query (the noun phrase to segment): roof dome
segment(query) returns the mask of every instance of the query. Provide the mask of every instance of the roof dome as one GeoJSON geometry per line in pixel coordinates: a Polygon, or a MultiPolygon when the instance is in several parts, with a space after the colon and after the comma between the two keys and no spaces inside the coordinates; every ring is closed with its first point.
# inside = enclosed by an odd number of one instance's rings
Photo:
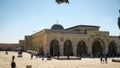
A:
{"type": "Polygon", "coordinates": [[[62,25],[58,24],[54,24],[51,28],[52,29],[64,29],[62,25]]]}

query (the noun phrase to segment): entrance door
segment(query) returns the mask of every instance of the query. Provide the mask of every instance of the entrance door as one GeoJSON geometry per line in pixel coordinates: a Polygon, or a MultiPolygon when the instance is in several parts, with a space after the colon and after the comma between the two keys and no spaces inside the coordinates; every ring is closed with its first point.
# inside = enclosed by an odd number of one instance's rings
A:
{"type": "Polygon", "coordinates": [[[108,51],[110,56],[115,56],[117,53],[117,48],[115,42],[111,41],[113,42],[110,42],[109,46],[109,50],[108,51]]]}
{"type": "Polygon", "coordinates": [[[93,44],[92,49],[93,56],[97,56],[103,54],[103,49],[101,43],[99,41],[95,41],[93,44]]]}
{"type": "Polygon", "coordinates": [[[77,56],[85,56],[87,53],[87,49],[86,45],[84,41],[80,41],[77,46],[77,56]]]}
{"type": "Polygon", "coordinates": [[[50,44],[50,55],[52,56],[56,56],[58,54],[59,50],[59,44],[57,40],[52,40],[50,44]]]}
{"type": "Polygon", "coordinates": [[[70,40],[67,40],[64,44],[64,55],[67,56],[69,55],[70,56],[74,55],[73,54],[73,50],[72,45],[70,40]]]}

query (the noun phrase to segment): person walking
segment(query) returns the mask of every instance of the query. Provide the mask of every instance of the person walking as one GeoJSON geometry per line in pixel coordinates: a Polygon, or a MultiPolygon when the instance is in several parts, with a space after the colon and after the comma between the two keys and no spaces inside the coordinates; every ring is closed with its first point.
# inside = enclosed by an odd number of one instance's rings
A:
{"type": "Polygon", "coordinates": [[[8,55],[8,51],[6,51],[6,55],[8,55]]]}
{"type": "Polygon", "coordinates": [[[33,58],[33,54],[31,54],[31,61],[33,58]]]}
{"type": "Polygon", "coordinates": [[[11,68],[16,68],[16,64],[13,59],[11,63],[11,68]]]}
{"type": "Polygon", "coordinates": [[[12,59],[13,62],[15,58],[15,57],[13,54],[12,59]]]}
{"type": "Polygon", "coordinates": [[[104,58],[100,57],[100,62],[103,63],[103,59],[104,58]]]}
{"type": "Polygon", "coordinates": [[[105,56],[105,63],[108,63],[107,56],[105,56]]]}

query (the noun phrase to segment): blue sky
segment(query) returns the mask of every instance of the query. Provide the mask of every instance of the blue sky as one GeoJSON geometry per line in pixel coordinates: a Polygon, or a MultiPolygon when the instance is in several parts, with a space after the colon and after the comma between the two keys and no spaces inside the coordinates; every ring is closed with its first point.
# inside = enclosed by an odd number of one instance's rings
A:
{"type": "Polygon", "coordinates": [[[70,4],[64,4],[66,3],[60,4],[55,3],[55,0],[0,0],[0,43],[18,43],[19,40],[24,38],[25,35],[30,35],[43,29],[50,29],[53,24],[56,24],[57,20],[60,22],[58,23],[64,26],[64,28],[67,28],[78,25],[94,25],[102,27],[99,29],[102,31],[109,31],[110,33],[110,35],[114,35],[116,36],[120,34],[120,30],[118,28],[117,21],[119,14],[118,9],[119,11],[120,7],[119,0],[69,0],[70,4]]]}

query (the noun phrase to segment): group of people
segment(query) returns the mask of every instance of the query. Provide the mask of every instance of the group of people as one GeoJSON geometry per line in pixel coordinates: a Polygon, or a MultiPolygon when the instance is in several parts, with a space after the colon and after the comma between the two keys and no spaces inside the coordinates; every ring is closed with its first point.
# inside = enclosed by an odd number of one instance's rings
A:
{"type": "MultiPolygon", "coordinates": [[[[14,60],[15,58],[14,54],[12,57],[11,68],[16,68],[16,64],[14,60]]],[[[6,51],[5,54],[8,55],[8,51],[6,51]]]]}
{"type": "Polygon", "coordinates": [[[100,57],[101,64],[102,63],[108,63],[108,61],[107,57],[102,58],[104,57],[100,57]]]}

